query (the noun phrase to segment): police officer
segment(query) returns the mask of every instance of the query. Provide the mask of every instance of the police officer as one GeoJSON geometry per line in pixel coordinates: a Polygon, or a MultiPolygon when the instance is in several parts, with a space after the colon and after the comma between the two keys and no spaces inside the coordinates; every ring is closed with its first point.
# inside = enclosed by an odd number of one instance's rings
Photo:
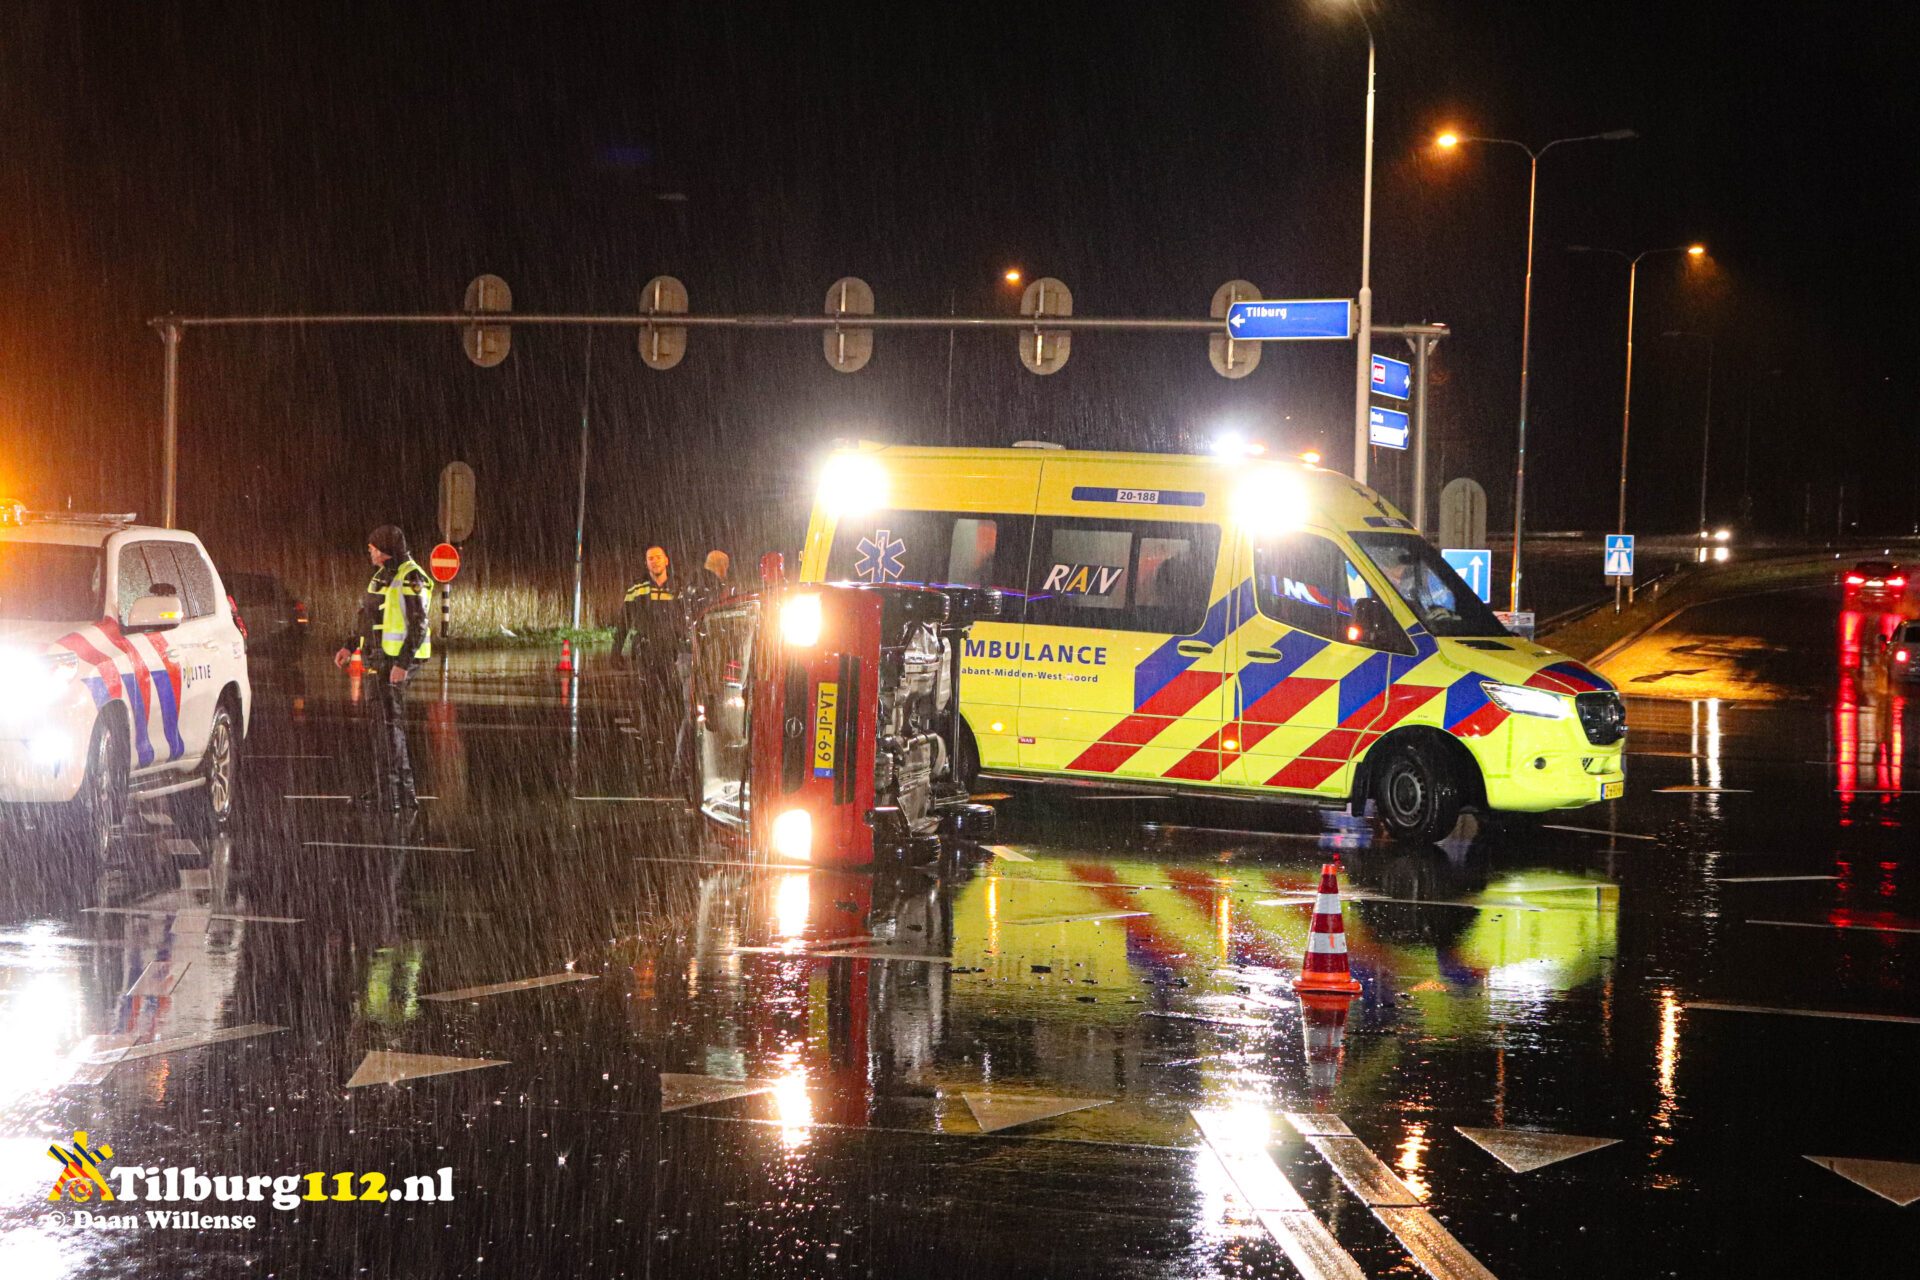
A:
{"type": "Polygon", "coordinates": [[[708,552],[702,567],[687,586],[687,616],[690,621],[709,605],[731,592],[732,588],[728,580],[730,569],[730,558],[726,552],[716,549],[708,552]]]}
{"type": "Polygon", "coordinates": [[[430,628],[431,579],[410,557],[404,532],[390,523],[374,530],[368,540],[368,552],[375,569],[359,607],[356,629],[335,655],[336,666],[345,668],[357,648],[365,655],[373,689],[368,698],[370,738],[374,777],[372,790],[361,797],[363,803],[392,812],[417,808],[418,803],[405,732],[405,688],[413,667],[431,656],[430,628]]]}
{"type": "Polygon", "coordinates": [[[647,548],[645,558],[648,575],[627,589],[613,636],[613,654],[616,659],[622,658],[628,639],[632,638],[632,654],[635,659],[665,660],[669,666],[678,647],[683,604],[679,583],[672,577],[670,560],[664,548],[656,545],[647,548]]]}

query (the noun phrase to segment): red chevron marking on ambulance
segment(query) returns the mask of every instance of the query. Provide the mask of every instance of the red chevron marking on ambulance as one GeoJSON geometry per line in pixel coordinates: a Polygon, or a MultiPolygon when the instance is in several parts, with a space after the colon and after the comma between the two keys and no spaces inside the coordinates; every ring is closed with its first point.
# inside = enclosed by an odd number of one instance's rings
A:
{"type": "Polygon", "coordinates": [[[1176,676],[1131,714],[1120,721],[1067,765],[1069,769],[1108,773],[1116,770],[1172,723],[1220,686],[1224,679],[1223,672],[1188,671],[1176,676]]]}

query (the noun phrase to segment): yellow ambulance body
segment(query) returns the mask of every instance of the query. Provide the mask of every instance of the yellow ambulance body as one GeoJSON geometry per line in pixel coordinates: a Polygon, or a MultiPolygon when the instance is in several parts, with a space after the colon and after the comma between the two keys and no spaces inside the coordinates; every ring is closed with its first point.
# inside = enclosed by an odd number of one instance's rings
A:
{"type": "Polygon", "coordinates": [[[1428,841],[1446,835],[1462,806],[1523,813],[1578,807],[1623,794],[1624,707],[1612,684],[1579,663],[1508,632],[1402,515],[1374,492],[1337,473],[1283,460],[1072,451],[1048,447],[952,449],[864,444],[835,451],[825,465],[801,561],[801,580],[961,584],[999,588],[1007,597],[1002,619],[974,625],[961,668],[968,772],[1026,779],[1293,799],[1363,808],[1370,799],[1395,835],[1428,841]]]}

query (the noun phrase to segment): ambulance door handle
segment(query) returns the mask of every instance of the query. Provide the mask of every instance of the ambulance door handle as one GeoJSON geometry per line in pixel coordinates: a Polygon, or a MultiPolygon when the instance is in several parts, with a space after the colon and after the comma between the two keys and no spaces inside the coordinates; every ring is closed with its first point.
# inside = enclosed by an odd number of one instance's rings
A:
{"type": "Polygon", "coordinates": [[[1254,661],[1265,662],[1272,662],[1279,661],[1283,656],[1279,651],[1271,649],[1253,649],[1246,651],[1246,656],[1254,661]]]}
{"type": "Polygon", "coordinates": [[[1201,657],[1209,655],[1214,651],[1214,646],[1205,642],[1189,640],[1179,642],[1176,647],[1179,654],[1192,657],[1201,657]]]}

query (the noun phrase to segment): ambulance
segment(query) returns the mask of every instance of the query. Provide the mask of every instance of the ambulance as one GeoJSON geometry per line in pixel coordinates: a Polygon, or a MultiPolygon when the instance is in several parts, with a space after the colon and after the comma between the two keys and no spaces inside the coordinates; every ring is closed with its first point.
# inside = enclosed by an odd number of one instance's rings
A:
{"type": "Polygon", "coordinates": [[[962,776],[1294,801],[1375,811],[1395,838],[1424,843],[1446,837],[1463,809],[1536,814],[1616,799],[1624,793],[1625,704],[1609,681],[1578,662],[1510,632],[1400,512],[1371,490],[1333,471],[1283,460],[1072,451],[1035,443],[994,450],[861,444],[838,447],[824,465],[802,556],[801,580],[981,586],[1004,592],[1002,617],[975,625],[961,664],[962,776]]]}

